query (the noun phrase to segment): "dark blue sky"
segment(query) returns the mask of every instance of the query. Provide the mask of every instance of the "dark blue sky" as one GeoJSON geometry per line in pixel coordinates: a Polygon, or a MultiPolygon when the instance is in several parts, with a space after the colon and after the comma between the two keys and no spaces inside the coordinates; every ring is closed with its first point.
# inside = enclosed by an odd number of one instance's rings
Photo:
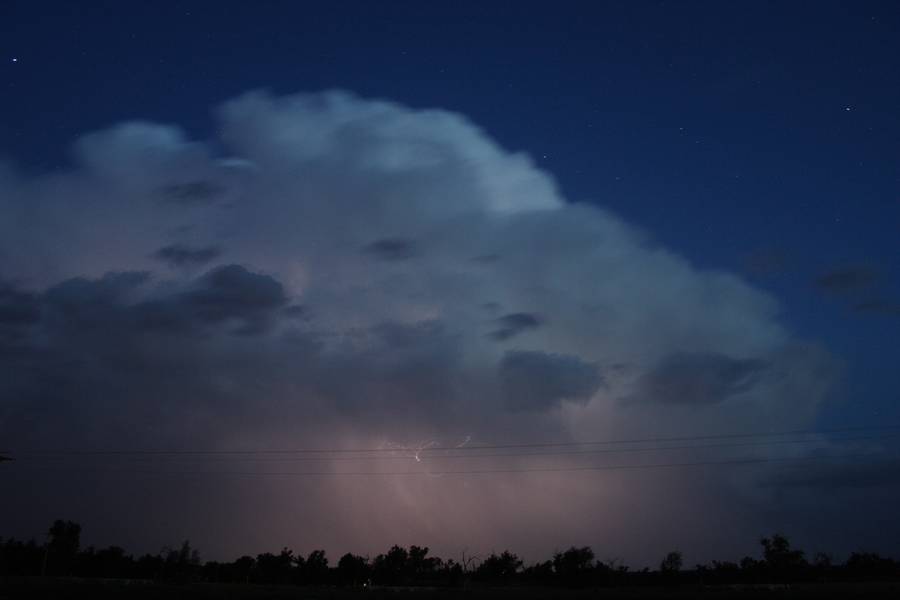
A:
{"type": "MultiPolygon", "coordinates": [[[[72,140],[128,119],[177,124],[197,139],[216,138],[213,108],[251,89],[264,88],[278,95],[339,89],[416,108],[441,108],[464,115],[510,152],[525,152],[556,179],[566,199],[609,209],[697,267],[735,273],[774,296],[785,309],[781,319],[796,338],[821,344],[846,365],[842,382],[817,414],[817,429],[900,424],[900,136],[900,4],[893,2],[231,2],[69,2],[9,1],[0,3],[0,161],[9,161],[34,181],[68,165],[72,140]]],[[[698,343],[698,354],[679,355],[640,381],[678,391],[680,368],[712,381],[708,406],[660,407],[658,420],[635,432],[667,435],[667,414],[715,408],[716,384],[723,397],[749,386],[765,368],[763,362],[701,353],[710,350],[698,343]]],[[[245,325],[244,335],[268,331],[267,311],[291,310],[280,283],[248,262],[185,281],[192,291],[162,307],[202,321],[198,328],[218,326],[232,317],[192,311],[189,300],[205,289],[263,286],[270,294],[245,325]]],[[[69,299],[125,316],[118,294],[144,281],[133,275],[62,283],[42,295],[0,287],[8,301],[52,307],[69,299]]],[[[171,382],[155,373],[169,373],[167,356],[148,368],[111,361],[113,376],[84,385],[83,401],[137,387],[143,368],[163,395],[195,394],[189,376],[206,367],[188,367],[171,382]]],[[[836,540],[856,535],[857,520],[833,524],[860,496],[812,514],[803,500],[780,516],[769,504],[751,507],[763,523],[816,531],[829,524],[836,540]]],[[[109,445],[157,418],[156,387],[136,391],[134,412],[108,422],[119,428],[109,445]]],[[[453,352],[440,353],[442,330],[374,329],[403,349],[421,334],[428,360],[453,365],[453,352]]],[[[439,367],[431,378],[427,359],[397,376],[413,399],[442,392],[439,367]]],[[[542,359],[548,371],[581,376],[586,366],[569,356],[511,353],[503,364],[542,359]]],[[[170,251],[201,264],[233,250],[229,246],[161,247],[155,246],[133,252],[170,251]]],[[[220,549],[277,540],[286,520],[276,510],[267,537],[215,540],[220,549]]],[[[542,332],[542,316],[512,305],[498,320],[542,332]]],[[[375,363],[372,388],[384,382],[374,352],[323,373],[359,372],[375,363]]],[[[19,510],[34,505],[33,523],[57,510],[50,497],[35,490],[33,500],[21,497],[19,510]]],[[[222,518],[202,507],[184,513],[214,538],[222,518]]],[[[364,247],[404,248],[399,259],[417,257],[414,241],[383,237],[364,247]]],[[[704,492],[716,502],[691,504],[687,491],[680,506],[732,508],[732,501],[711,484],[704,492]]],[[[895,532],[857,516],[872,538],[896,546],[895,532]]],[[[734,310],[737,331],[769,322],[752,311],[734,310]]],[[[259,352],[267,368],[281,377],[282,354],[259,352]]],[[[60,404],[65,423],[81,410],[63,391],[60,404]]],[[[84,436],[94,444],[92,414],[109,415],[105,404],[95,414],[84,410],[84,436]]],[[[581,230],[567,216],[547,238],[581,230]]],[[[530,441],[554,430],[523,427],[519,434],[530,441]]],[[[759,421],[778,430],[777,415],[764,406],[759,421]]],[[[189,182],[163,188],[175,196],[198,189],[189,182]]],[[[34,328],[37,315],[24,309],[10,313],[34,328]]],[[[680,517],[650,528],[665,541],[667,523],[691,524],[680,517]]],[[[353,404],[363,426],[384,424],[353,404]]],[[[244,489],[235,486],[229,506],[244,506],[244,489]]],[[[785,382],[806,366],[786,360],[785,382]]],[[[109,518],[109,538],[131,517],[109,518]]],[[[707,307],[674,302],[666,306],[702,313],[707,307]]],[[[273,494],[290,516],[294,497],[273,494]]],[[[203,379],[216,403],[228,394],[203,379]]],[[[254,260],[256,248],[247,246],[235,260],[254,260]]],[[[246,389],[256,389],[257,376],[248,367],[246,389]]],[[[407,509],[397,502],[398,522],[405,523],[407,509]]],[[[138,439],[157,439],[149,424],[138,439]]],[[[324,491],[322,507],[341,497],[324,491]]],[[[256,115],[262,129],[273,108],[256,115]]],[[[472,495],[473,515],[481,509],[480,496],[472,495]]],[[[310,521],[335,530],[312,511],[310,521]]],[[[690,434],[713,426],[697,420],[690,434]]],[[[123,340],[133,335],[120,315],[123,340]]],[[[95,320],[78,324],[93,336],[95,320]]],[[[82,509],[86,515],[99,503],[88,499],[82,509]]],[[[214,412],[208,427],[225,427],[214,412]]],[[[889,506],[871,491],[871,504],[889,506]]],[[[194,429],[173,430],[192,440],[194,429]]],[[[98,144],[102,155],[116,140],[98,144]]],[[[397,415],[415,412],[398,403],[397,415]]],[[[481,421],[500,423],[494,412],[481,421]]],[[[283,269],[286,290],[294,283],[283,269]]],[[[48,200],[48,213],[62,205],[48,200]]],[[[49,447],[55,439],[35,437],[49,447]]]]}
{"type": "Polygon", "coordinates": [[[466,114],[509,149],[526,151],[556,177],[568,199],[606,205],[700,266],[738,270],[785,302],[787,322],[804,337],[821,341],[850,364],[843,397],[854,408],[831,411],[840,420],[900,415],[895,369],[900,331],[900,242],[900,8],[894,2],[765,2],[469,3],[342,3],[216,2],[125,3],[6,2],[0,10],[0,77],[0,153],[27,169],[44,170],[64,165],[67,144],[79,134],[133,117],[180,124],[199,137],[211,133],[210,106],[251,88],[264,87],[278,93],[343,88],[368,96],[389,98],[416,107],[441,107],[466,114]],[[875,277],[867,284],[829,295],[813,282],[825,273],[844,268],[864,269],[875,277]],[[861,303],[873,310],[852,310],[861,303]]]}

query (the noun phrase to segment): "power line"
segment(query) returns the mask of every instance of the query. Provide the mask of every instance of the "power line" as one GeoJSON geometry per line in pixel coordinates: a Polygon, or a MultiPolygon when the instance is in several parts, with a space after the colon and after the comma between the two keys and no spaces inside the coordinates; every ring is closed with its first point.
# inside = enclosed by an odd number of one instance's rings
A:
{"type": "MultiPolygon", "coordinates": [[[[192,460],[239,462],[301,462],[387,460],[399,460],[408,461],[418,457],[422,460],[443,460],[489,458],[517,458],[563,456],[589,456],[593,455],[667,451],[791,445],[817,443],[823,441],[815,438],[804,439],[773,440],[647,447],[597,448],[582,450],[531,451],[527,452],[511,451],[503,452],[448,454],[430,454],[423,456],[425,450],[405,449],[392,449],[398,455],[326,456],[303,456],[286,458],[266,456],[259,458],[248,458],[240,455],[208,456],[202,455],[192,460]]],[[[838,443],[892,439],[900,438],[899,434],[844,437],[828,439],[827,443],[838,443]]],[[[133,457],[129,454],[122,454],[135,460],[156,462],[169,455],[158,455],[151,457],[140,455],[133,457]]],[[[67,459],[71,456],[21,455],[27,458],[35,459],[54,458],[67,459]]],[[[464,447],[444,450],[464,450],[464,447]]]]}
{"type": "MultiPolygon", "coordinates": [[[[155,475],[214,475],[267,476],[355,476],[466,475],[557,472],[577,472],[684,468],[710,466],[737,466],[773,463],[798,463],[834,460],[851,460],[863,458],[875,458],[877,462],[893,462],[898,457],[870,453],[866,454],[826,455],[807,457],[756,458],[748,458],[719,461],[703,461],[638,464],[600,465],[568,467],[542,467],[515,469],[471,469],[432,471],[423,470],[417,471],[182,471],[158,471],[110,469],[88,469],[82,468],[64,469],[68,472],[77,471],[155,475]]],[[[32,469],[33,470],[58,471],[63,469],[56,467],[32,469]]]]}
{"type": "Polygon", "coordinates": [[[398,447],[339,448],[254,449],[250,450],[145,450],[123,449],[35,451],[16,453],[15,457],[80,456],[122,456],[205,455],[245,455],[379,453],[406,451],[425,453],[456,451],[468,452],[478,450],[556,448],[647,443],[659,443],[716,440],[766,438],[805,435],[826,435],[870,431],[891,431],[900,430],[900,425],[855,427],[813,430],[798,430],[771,432],[715,434],[667,437],[658,437],[606,440],[481,445],[477,444],[453,447],[398,447]]]}

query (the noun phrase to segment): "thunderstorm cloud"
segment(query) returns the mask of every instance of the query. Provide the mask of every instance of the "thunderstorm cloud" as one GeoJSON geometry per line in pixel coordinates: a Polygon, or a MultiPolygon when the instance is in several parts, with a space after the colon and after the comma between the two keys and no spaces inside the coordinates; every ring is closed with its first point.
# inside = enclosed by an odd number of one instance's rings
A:
{"type": "MultiPolygon", "coordinates": [[[[597,206],[566,201],[551,175],[535,166],[529,155],[506,150],[463,116],[442,110],[418,110],[338,92],[280,97],[253,91],[216,108],[217,139],[193,140],[177,126],[134,121],[84,135],[74,143],[72,164],[62,171],[32,176],[0,163],[0,430],[0,440],[11,448],[236,448],[455,445],[468,438],[483,444],[621,438],[659,433],[810,428],[833,385],[836,369],[828,353],[797,338],[781,324],[778,301],[729,272],[700,269],[629,223],[597,206]]],[[[437,477],[364,480],[343,477],[254,479],[252,486],[210,476],[198,480],[175,524],[227,554],[248,539],[276,548],[293,543],[282,530],[332,549],[375,552],[389,543],[422,543],[439,537],[450,551],[502,544],[536,554],[560,546],[661,526],[725,506],[751,506],[761,500],[749,480],[721,477],[721,487],[687,484],[672,472],[637,480],[616,472],[573,477],[549,471],[488,478],[437,477]],[[265,516],[220,534],[211,520],[239,507],[265,516]],[[673,504],[655,516],[643,518],[664,485],[673,504]],[[202,503],[214,497],[221,508],[207,510],[202,503]]],[[[81,492],[89,515],[92,494],[104,494],[109,506],[131,497],[150,514],[170,506],[145,489],[146,480],[125,475],[81,492]]],[[[821,288],[841,290],[868,282],[865,272],[823,275],[821,288]]],[[[0,504],[7,515],[54,486],[28,480],[34,491],[0,504]]],[[[59,512],[51,499],[33,513],[35,531],[59,512]]],[[[513,467],[545,466],[553,459],[520,457],[503,464],[513,467]]],[[[747,507],[746,536],[758,536],[753,509],[747,507]]],[[[123,507],[117,514],[120,529],[135,514],[123,507]]],[[[134,543],[161,543],[151,531],[134,543]]],[[[623,554],[638,553],[636,542],[621,544],[623,554]]],[[[365,467],[405,468],[376,462],[365,467]]]]}

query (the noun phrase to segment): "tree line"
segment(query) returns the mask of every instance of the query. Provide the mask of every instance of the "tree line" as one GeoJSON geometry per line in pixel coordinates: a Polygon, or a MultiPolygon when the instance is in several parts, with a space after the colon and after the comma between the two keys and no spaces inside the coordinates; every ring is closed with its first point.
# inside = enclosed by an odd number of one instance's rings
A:
{"type": "Polygon", "coordinates": [[[823,553],[808,559],[803,551],[792,547],[787,537],[778,534],[760,539],[761,557],[745,557],[740,562],[717,561],[685,569],[681,553],[673,550],[663,557],[657,569],[632,570],[616,561],[598,561],[591,547],[574,547],[555,553],[551,559],[526,566],[517,555],[507,550],[482,557],[462,555],[459,560],[431,556],[426,546],[393,547],[373,558],[346,553],[332,565],[323,550],[315,550],[303,557],[284,547],[280,552],[241,557],[231,562],[204,561],[187,540],[177,547],[166,547],[157,553],[134,557],[118,546],[81,548],[81,526],[75,522],[58,520],[51,525],[45,543],[0,538],[0,576],[41,576],[134,579],[164,581],[328,586],[416,586],[455,587],[473,585],[498,586],[549,586],[582,587],[699,584],[703,585],[876,580],[900,580],[900,561],[870,553],[856,552],[839,564],[823,553]]]}

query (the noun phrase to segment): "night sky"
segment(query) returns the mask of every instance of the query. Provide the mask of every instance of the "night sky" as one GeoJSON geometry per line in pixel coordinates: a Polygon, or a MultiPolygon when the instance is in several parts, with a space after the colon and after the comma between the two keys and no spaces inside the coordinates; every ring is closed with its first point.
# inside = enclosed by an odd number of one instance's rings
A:
{"type": "Polygon", "coordinates": [[[751,553],[759,536],[782,530],[809,551],[849,552],[863,548],[900,556],[900,382],[900,5],[894,2],[459,2],[7,2],[0,5],[0,449],[17,458],[0,464],[0,536],[39,537],[54,517],[81,521],[87,542],[149,552],[188,537],[209,559],[290,547],[375,554],[395,543],[425,545],[448,556],[510,548],[533,560],[575,543],[640,566],[677,547],[690,563],[751,553]]]}

